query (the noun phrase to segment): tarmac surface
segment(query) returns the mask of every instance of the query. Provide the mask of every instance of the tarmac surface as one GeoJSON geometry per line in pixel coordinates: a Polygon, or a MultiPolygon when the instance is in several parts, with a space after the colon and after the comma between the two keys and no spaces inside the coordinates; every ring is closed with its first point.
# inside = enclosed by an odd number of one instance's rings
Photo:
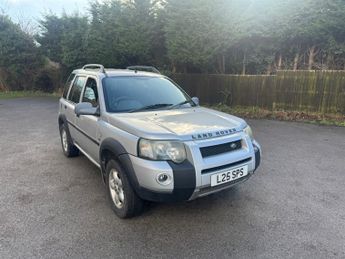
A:
{"type": "Polygon", "coordinates": [[[152,204],[143,215],[129,220],[122,220],[116,217],[108,205],[99,170],[83,156],[67,160],[62,153],[57,124],[57,98],[21,98],[9,100],[0,100],[0,258],[60,258],[64,257],[81,258],[278,258],[345,258],[345,128],[320,126],[308,124],[262,120],[249,120],[255,136],[263,148],[262,164],[254,176],[246,182],[232,189],[190,202],[171,204],[152,204]]]}

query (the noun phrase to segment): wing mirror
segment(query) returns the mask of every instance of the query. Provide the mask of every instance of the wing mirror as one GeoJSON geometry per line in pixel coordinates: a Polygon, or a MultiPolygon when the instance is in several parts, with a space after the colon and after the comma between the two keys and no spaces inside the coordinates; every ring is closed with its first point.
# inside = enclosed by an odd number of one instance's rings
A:
{"type": "Polygon", "coordinates": [[[83,103],[78,103],[75,107],[74,111],[78,118],[81,115],[85,115],[100,116],[100,114],[99,107],[93,107],[91,103],[87,102],[81,102],[83,103]]]}
{"type": "Polygon", "coordinates": [[[199,98],[197,97],[192,97],[192,100],[198,107],[199,103],[199,98]]]}

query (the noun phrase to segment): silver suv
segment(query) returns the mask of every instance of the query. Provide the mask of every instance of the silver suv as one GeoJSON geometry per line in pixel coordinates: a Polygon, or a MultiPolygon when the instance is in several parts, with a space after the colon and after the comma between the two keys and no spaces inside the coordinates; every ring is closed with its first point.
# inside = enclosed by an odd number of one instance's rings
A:
{"type": "Polygon", "coordinates": [[[198,98],[190,98],[178,85],[168,78],[159,74],[127,69],[126,70],[106,69],[101,65],[91,64],[74,71],[70,76],[59,104],[59,115],[58,120],[63,152],[68,157],[76,156],[81,152],[100,169],[111,206],[118,217],[127,218],[139,214],[144,206],[144,201],[164,202],[187,201],[229,188],[248,179],[260,165],[261,147],[254,139],[251,129],[244,120],[227,114],[199,106],[198,98]]]}

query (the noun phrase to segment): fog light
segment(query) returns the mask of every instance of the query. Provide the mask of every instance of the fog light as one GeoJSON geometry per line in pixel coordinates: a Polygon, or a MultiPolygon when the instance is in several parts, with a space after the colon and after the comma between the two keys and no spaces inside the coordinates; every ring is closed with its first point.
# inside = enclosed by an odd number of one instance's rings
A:
{"type": "Polygon", "coordinates": [[[161,174],[158,174],[156,179],[159,184],[163,185],[167,185],[171,183],[171,178],[168,174],[164,173],[159,173],[161,174]]]}

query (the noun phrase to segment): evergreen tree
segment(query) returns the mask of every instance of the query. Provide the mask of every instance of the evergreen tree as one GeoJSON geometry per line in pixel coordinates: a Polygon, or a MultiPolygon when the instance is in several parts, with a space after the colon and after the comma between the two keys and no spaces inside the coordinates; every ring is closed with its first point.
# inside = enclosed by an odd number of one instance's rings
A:
{"type": "Polygon", "coordinates": [[[0,15],[0,84],[1,88],[16,90],[24,90],[31,89],[34,79],[37,74],[37,70],[43,65],[43,60],[32,37],[22,31],[18,25],[13,23],[7,15],[0,15]]]}

